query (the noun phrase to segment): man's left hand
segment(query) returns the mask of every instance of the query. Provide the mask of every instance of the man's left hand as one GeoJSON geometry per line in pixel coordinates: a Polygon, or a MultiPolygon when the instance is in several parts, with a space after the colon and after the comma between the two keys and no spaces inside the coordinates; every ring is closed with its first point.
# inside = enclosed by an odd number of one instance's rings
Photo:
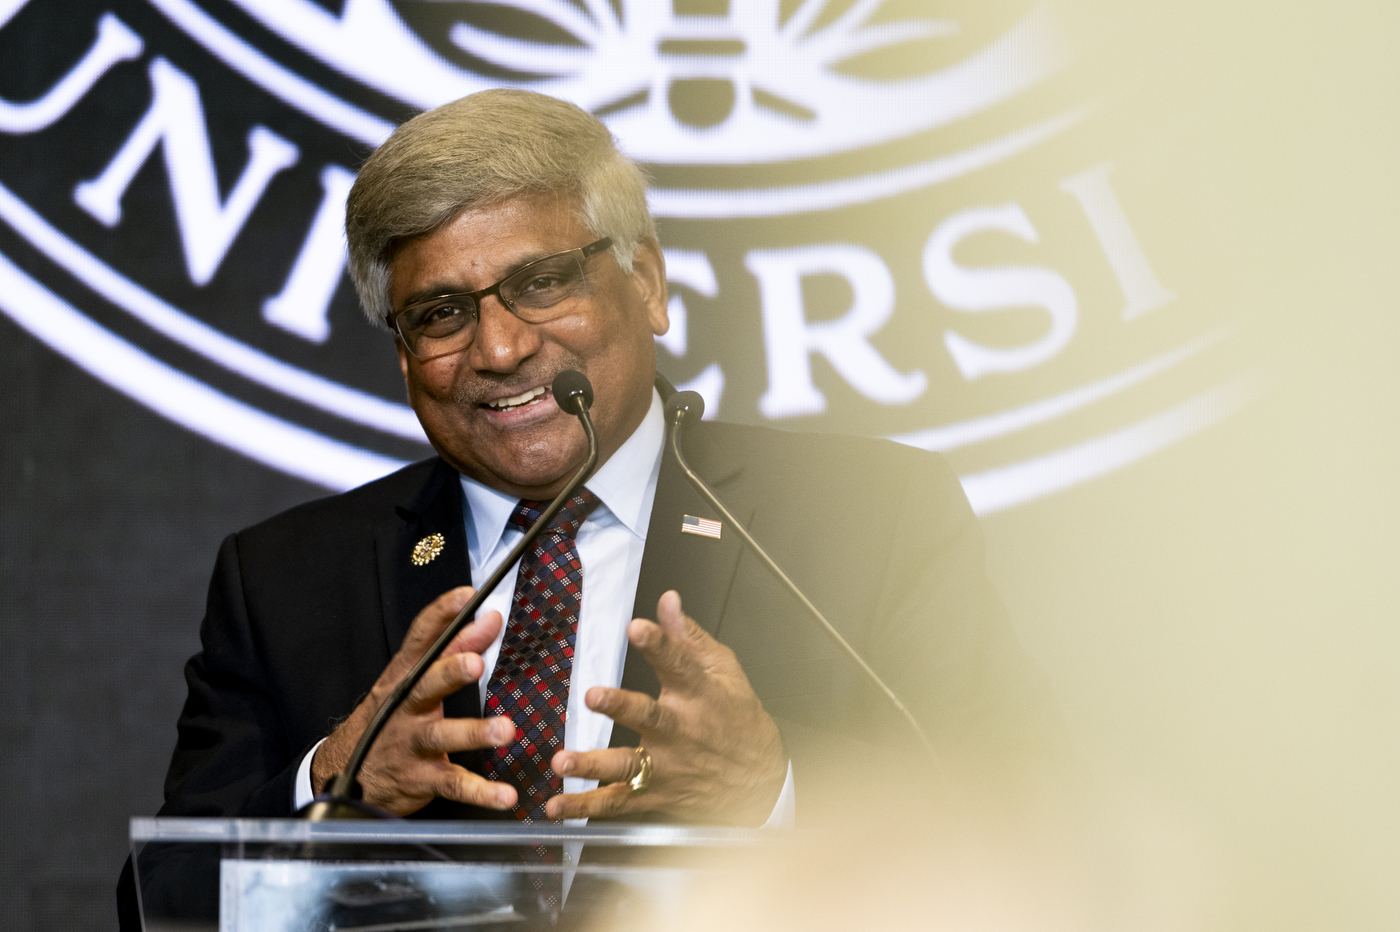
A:
{"type": "Polygon", "coordinates": [[[777,726],[763,708],[732,651],[712,638],[682,611],[679,594],[670,590],[658,600],[658,623],[639,618],[630,622],[628,639],[655,668],[661,687],[659,698],[620,689],[594,687],[585,694],[588,707],[639,733],[655,769],[645,792],[632,792],[628,782],[638,771],[637,755],[632,748],[612,748],[588,752],[559,751],[551,761],[556,775],[598,780],[605,785],[586,793],[557,795],[545,806],[548,818],[607,818],[638,811],[660,810],[688,822],[762,825],[768,818],[784,785],[787,763],[777,726]]]}

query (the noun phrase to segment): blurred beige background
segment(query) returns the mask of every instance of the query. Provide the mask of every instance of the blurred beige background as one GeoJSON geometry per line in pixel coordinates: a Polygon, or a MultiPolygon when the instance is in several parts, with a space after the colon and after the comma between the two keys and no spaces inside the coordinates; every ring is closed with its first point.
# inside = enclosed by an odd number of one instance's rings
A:
{"type": "Polygon", "coordinates": [[[1163,898],[1142,893],[1145,927],[1222,930],[1391,929],[1400,927],[1400,521],[1400,123],[1400,7],[1392,3],[1085,2],[1061,5],[1068,32],[1083,54],[1079,77],[1102,101],[1090,132],[1112,157],[1139,236],[1182,306],[1243,324],[1229,350],[1240,371],[1262,367],[1269,392],[1245,412],[1110,477],[986,519],[990,567],[1028,647],[1052,675],[1077,748],[1108,799],[1141,817],[1138,839],[1163,898]]]}
{"type": "MultiPolygon", "coordinates": [[[[1067,78],[1068,96],[1094,101],[1094,114],[1060,160],[1111,161],[1114,187],[1157,274],[1177,298],[1152,314],[1232,328],[1197,388],[1256,375],[1264,391],[1246,408],[1183,442],[1094,481],[985,518],[990,569],[1026,646],[1052,678],[1083,772],[1070,781],[1072,802],[1003,823],[936,812],[885,835],[864,826],[813,841],[706,902],[687,929],[734,921],[746,929],[893,928],[1221,932],[1400,929],[1400,331],[1400,6],[1385,3],[1133,2],[1074,0],[1057,8],[1077,61],[1067,78]]],[[[1164,384],[1138,411],[1162,410],[1181,401],[1180,385],[1164,384]]]]}
{"type": "MultiPolygon", "coordinates": [[[[1178,297],[1155,314],[1216,321],[1235,327],[1214,367],[1219,380],[1256,372],[1266,389],[1250,406],[1195,436],[1106,477],[985,518],[990,569],[1026,646],[1052,677],[1081,764],[1071,801],[1002,825],[936,814],[882,835],[863,826],[812,842],[705,901],[686,929],[741,918],[744,929],[903,928],[1150,932],[1400,929],[1400,307],[1400,7],[1392,3],[1116,2],[1060,3],[1059,14],[1079,57],[1069,81],[1098,107],[1076,147],[1113,165],[1115,188],[1158,275],[1178,297]]],[[[1167,385],[1156,407],[1181,400],[1167,385]]]]}

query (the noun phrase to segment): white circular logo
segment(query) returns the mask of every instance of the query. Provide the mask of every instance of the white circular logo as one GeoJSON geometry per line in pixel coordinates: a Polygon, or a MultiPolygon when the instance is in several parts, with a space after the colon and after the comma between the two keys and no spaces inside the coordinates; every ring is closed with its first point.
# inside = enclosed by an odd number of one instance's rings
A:
{"type": "MultiPolygon", "coordinates": [[[[489,4],[427,0],[233,0],[217,7],[188,0],[132,0],[93,10],[86,44],[32,44],[32,73],[59,75],[28,99],[0,100],[0,218],[14,238],[0,256],[0,311],[101,379],[175,421],[267,464],[332,488],[349,488],[430,451],[403,396],[384,336],[361,324],[344,271],[343,206],[356,163],[409,113],[491,86],[521,86],[568,99],[598,115],[657,179],[650,196],[666,245],[673,328],[660,342],[662,368],[730,419],[879,434],[949,454],[979,512],[995,511],[1107,472],[1188,435],[1244,403],[1251,387],[1235,379],[1201,389],[1200,362],[1224,331],[1187,312],[1159,277],[1116,192],[1109,160],[1074,150],[1074,134],[1093,108],[1053,90],[1068,57],[1049,12],[1038,5],[966,19],[894,16],[880,0],[845,3],[714,0],[510,0],[489,4]]],[[[54,9],[0,1],[0,29],[19,29],[54,9]]]]}

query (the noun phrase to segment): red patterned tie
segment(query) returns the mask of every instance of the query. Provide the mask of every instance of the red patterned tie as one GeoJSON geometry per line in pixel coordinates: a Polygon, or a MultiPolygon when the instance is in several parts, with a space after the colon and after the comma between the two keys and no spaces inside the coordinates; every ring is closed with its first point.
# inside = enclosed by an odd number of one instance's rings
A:
{"type": "MultiPolygon", "coordinates": [[[[510,783],[516,787],[520,798],[512,813],[523,822],[545,821],[545,801],[562,791],[562,781],[549,766],[554,753],[563,747],[565,721],[582,590],[582,570],[574,537],[599,500],[584,488],[569,501],[521,559],[510,619],[489,685],[485,716],[509,715],[516,724],[516,742],[496,750],[486,759],[486,778],[510,783]]],[[[510,520],[510,525],[525,531],[537,520],[548,503],[522,500],[510,520]]]]}

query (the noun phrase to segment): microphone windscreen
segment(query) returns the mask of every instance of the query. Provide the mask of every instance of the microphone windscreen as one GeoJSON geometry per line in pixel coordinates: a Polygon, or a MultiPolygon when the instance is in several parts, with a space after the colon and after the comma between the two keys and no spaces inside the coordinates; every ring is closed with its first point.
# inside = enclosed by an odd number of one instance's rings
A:
{"type": "Polygon", "coordinates": [[[676,412],[684,412],[687,420],[699,420],[703,415],[705,406],[703,397],[699,393],[692,391],[677,391],[668,398],[665,405],[665,415],[668,423],[674,422],[676,412]]]}
{"type": "Polygon", "coordinates": [[[575,370],[566,370],[557,374],[552,384],[553,397],[562,410],[573,413],[578,410],[575,399],[581,399],[585,408],[591,407],[594,397],[591,384],[586,376],[575,370]]]}

